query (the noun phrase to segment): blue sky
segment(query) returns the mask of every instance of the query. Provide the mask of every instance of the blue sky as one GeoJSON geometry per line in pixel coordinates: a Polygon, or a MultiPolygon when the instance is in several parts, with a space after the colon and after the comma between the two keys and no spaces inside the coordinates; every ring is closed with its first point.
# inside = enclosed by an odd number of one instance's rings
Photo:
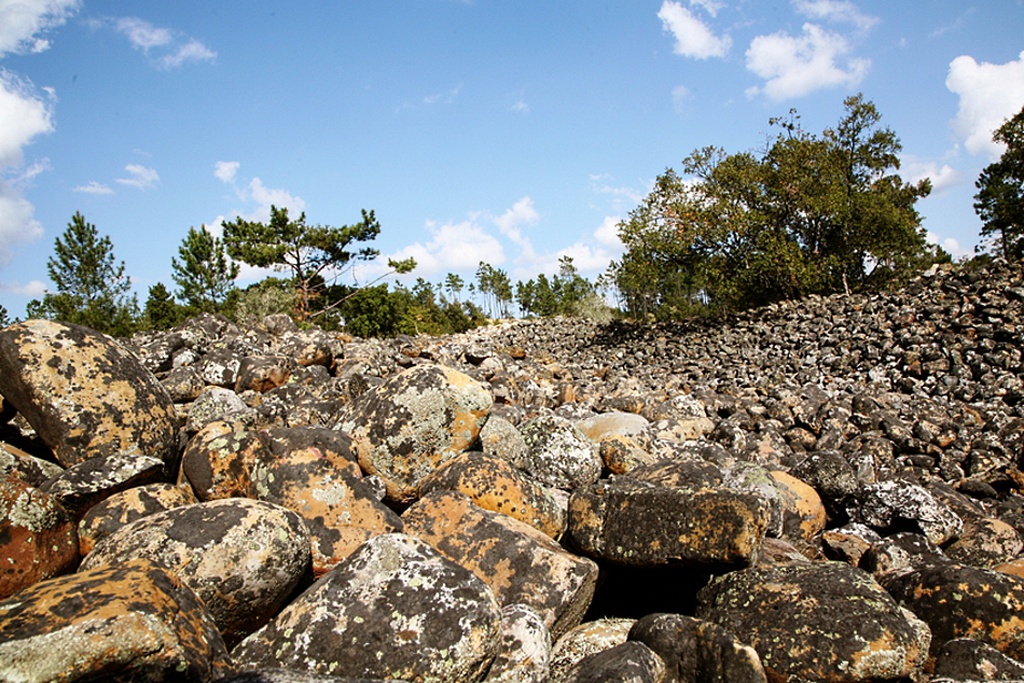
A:
{"type": "MultiPolygon", "coordinates": [[[[381,0],[358,2],[0,0],[0,300],[13,318],[50,286],[45,263],[76,210],[110,238],[143,303],[149,286],[159,281],[173,289],[170,263],[189,228],[233,218],[266,219],[271,204],[305,212],[310,223],[337,225],[356,222],[361,208],[374,209],[383,229],[375,244],[385,257],[415,256],[421,266],[412,274],[439,283],[449,271],[471,279],[480,260],[506,271],[514,281],[556,271],[559,256],[570,255],[584,274],[593,278],[622,253],[614,226],[643,198],[657,175],[706,144],[737,152],[762,147],[772,118],[796,108],[806,129],[817,133],[839,122],[844,97],[861,91],[903,142],[903,178],[931,177],[936,191],[919,204],[929,234],[957,256],[974,251],[980,225],[971,207],[977,173],[1001,153],[991,142],[992,130],[1024,105],[1024,0],[878,2],[835,0],[544,0],[381,0]]],[[[354,273],[363,282],[376,274],[369,264],[354,273]]],[[[239,285],[262,276],[246,269],[239,285]]]]}

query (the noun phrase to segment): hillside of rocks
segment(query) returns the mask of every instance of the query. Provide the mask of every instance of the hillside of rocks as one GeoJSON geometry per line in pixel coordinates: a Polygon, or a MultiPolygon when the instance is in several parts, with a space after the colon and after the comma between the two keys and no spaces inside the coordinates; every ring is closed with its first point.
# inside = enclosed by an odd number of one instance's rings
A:
{"type": "Polygon", "coordinates": [[[502,321],[461,335],[373,340],[298,326],[276,315],[247,330],[218,315],[195,318],[175,329],[116,340],[78,326],[30,319],[0,333],[0,681],[208,681],[300,683],[318,681],[1024,681],[1024,273],[1019,263],[935,267],[896,292],[815,297],[720,319],[673,324],[595,323],[579,320],[502,321]]]}

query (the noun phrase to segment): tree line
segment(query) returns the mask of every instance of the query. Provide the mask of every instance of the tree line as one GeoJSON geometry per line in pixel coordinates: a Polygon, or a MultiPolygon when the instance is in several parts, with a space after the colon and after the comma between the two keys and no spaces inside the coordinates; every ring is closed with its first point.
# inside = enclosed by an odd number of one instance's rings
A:
{"type": "MultiPolygon", "coordinates": [[[[299,323],[346,329],[359,336],[461,332],[499,317],[583,316],[601,320],[617,315],[643,320],[665,320],[730,312],[801,296],[878,288],[898,284],[932,263],[952,260],[941,248],[928,244],[915,203],[930,193],[930,181],[906,182],[899,175],[900,138],[884,125],[875,105],[858,94],[844,100],[844,115],[835,127],[814,135],[803,128],[796,110],[768,121],[773,131],[762,150],[730,153],[719,147],[698,148],[683,160],[680,174],[670,167],[657,178],[651,192],[617,227],[626,250],[594,283],[581,276],[570,256],[561,257],[557,274],[513,283],[505,271],[481,261],[472,282],[450,272],[439,285],[418,278],[412,286],[380,284],[385,277],[412,272],[415,260],[389,260],[386,273],[363,285],[340,284],[340,276],[360,262],[374,261],[380,252],[369,245],[382,230],[373,211],[363,210],[359,222],[340,226],[313,225],[274,206],[266,223],[239,218],[224,224],[222,238],[202,227],[189,229],[172,261],[173,294],[162,282],[149,287],[147,302],[140,308],[123,263],[114,257],[112,242],[77,212],[56,242],[46,270],[56,289],[29,303],[26,315],[75,322],[121,337],[146,328],[165,329],[203,312],[218,313],[249,323],[273,313],[290,313],[299,323]],[[241,263],[282,272],[243,289],[235,286],[241,263]]],[[[1024,258],[1024,108],[996,130],[992,138],[1006,146],[1000,159],[986,167],[977,180],[974,208],[982,221],[982,257],[1024,258]]],[[[0,305],[0,323],[7,324],[7,311],[0,305]]]]}

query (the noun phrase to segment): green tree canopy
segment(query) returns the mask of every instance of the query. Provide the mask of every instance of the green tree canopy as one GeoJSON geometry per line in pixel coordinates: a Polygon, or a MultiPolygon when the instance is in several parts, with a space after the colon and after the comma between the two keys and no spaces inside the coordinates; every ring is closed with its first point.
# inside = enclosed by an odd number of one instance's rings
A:
{"type": "Polygon", "coordinates": [[[881,117],[874,105],[859,95],[845,99],[845,114],[837,126],[816,137],[803,129],[795,112],[770,122],[778,131],[761,156],[750,152],[730,154],[713,146],[695,151],[682,162],[682,176],[670,168],[658,178],[653,190],[620,226],[620,236],[627,249],[622,259],[611,268],[630,314],[676,317],[710,304],[712,308],[731,310],[814,293],[842,291],[887,278],[903,278],[930,256],[915,203],[930,192],[930,182],[906,183],[898,176],[900,143],[892,130],[880,126],[881,117]]]}
{"type": "Polygon", "coordinates": [[[130,293],[131,282],[125,273],[125,264],[116,260],[109,236],[100,237],[95,225],[86,222],[81,213],[76,212],[64,233],[55,240],[54,255],[48,259],[47,266],[49,277],[56,286],[56,292],[46,292],[42,301],[34,300],[27,305],[29,317],[44,317],[87,326],[103,333],[124,336],[133,333],[138,317],[138,305],[135,296],[130,293]]]}
{"type": "Polygon", "coordinates": [[[976,183],[977,191],[974,208],[983,222],[981,234],[995,239],[994,250],[1005,258],[1018,259],[1024,258],[1024,107],[1020,112],[1004,122],[993,134],[993,140],[1005,144],[1006,148],[999,160],[984,168],[976,183]]]}
{"type": "MultiPolygon", "coordinates": [[[[271,267],[291,273],[296,292],[296,317],[303,321],[309,317],[311,301],[316,294],[316,284],[325,282],[330,274],[336,279],[356,262],[374,260],[379,254],[378,250],[365,246],[356,246],[373,240],[380,234],[380,226],[373,211],[362,210],[362,219],[355,224],[336,227],[306,224],[305,212],[294,220],[289,217],[287,208],[272,206],[270,220],[265,223],[240,219],[224,224],[224,243],[228,253],[232,258],[256,267],[271,267]]],[[[408,259],[403,261],[388,261],[394,272],[408,272],[415,267],[415,260],[408,259]]]]}
{"type": "Polygon", "coordinates": [[[159,330],[168,329],[177,324],[187,314],[175,302],[171,294],[163,283],[159,282],[149,288],[148,295],[143,311],[143,322],[146,327],[159,330]]]}
{"type": "Polygon", "coordinates": [[[180,260],[172,258],[172,276],[178,287],[177,297],[194,313],[205,312],[218,312],[234,285],[234,280],[239,272],[239,266],[227,257],[222,241],[210,233],[204,225],[198,231],[191,226],[178,251],[180,260]]]}

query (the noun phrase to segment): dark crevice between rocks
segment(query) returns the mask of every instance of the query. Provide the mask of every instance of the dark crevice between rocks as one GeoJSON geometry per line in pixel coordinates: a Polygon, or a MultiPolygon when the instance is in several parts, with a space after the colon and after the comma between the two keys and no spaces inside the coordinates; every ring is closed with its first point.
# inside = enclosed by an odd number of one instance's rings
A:
{"type": "Polygon", "coordinates": [[[594,597],[583,621],[589,621],[604,618],[625,618],[638,619],[651,613],[675,613],[691,616],[695,613],[697,592],[711,580],[713,574],[708,569],[678,566],[668,566],[657,568],[643,568],[623,566],[610,563],[600,563],[600,573],[594,597]]]}

